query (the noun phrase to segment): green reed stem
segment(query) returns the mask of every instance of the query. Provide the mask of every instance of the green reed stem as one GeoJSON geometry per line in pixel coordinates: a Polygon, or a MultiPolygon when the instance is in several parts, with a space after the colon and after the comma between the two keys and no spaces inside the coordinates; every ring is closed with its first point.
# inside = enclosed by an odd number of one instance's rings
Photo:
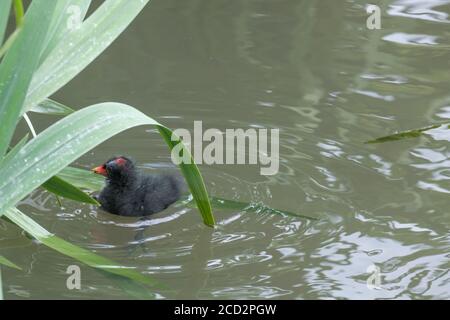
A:
{"type": "Polygon", "coordinates": [[[24,13],[24,8],[22,0],[14,0],[15,19],[16,21],[16,29],[21,27],[23,25],[24,13]]]}

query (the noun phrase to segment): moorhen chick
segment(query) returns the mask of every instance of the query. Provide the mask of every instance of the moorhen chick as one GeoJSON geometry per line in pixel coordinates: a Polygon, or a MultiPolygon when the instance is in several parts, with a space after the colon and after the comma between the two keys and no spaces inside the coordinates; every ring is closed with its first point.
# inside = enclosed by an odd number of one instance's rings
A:
{"type": "Polygon", "coordinates": [[[139,171],[132,160],[124,156],[118,156],[110,159],[102,165],[92,169],[96,173],[106,177],[106,185],[100,193],[97,199],[100,203],[102,209],[116,215],[129,216],[144,216],[159,212],[163,210],[179,199],[185,189],[184,181],[181,176],[173,175],[165,173],[159,174],[145,174],[139,171]]]}

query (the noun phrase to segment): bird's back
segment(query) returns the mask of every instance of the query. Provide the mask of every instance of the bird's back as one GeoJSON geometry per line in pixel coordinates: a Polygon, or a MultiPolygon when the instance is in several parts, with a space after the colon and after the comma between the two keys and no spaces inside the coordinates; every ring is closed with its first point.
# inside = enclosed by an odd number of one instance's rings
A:
{"type": "Polygon", "coordinates": [[[141,182],[137,192],[140,198],[144,200],[139,205],[138,211],[143,211],[144,215],[155,213],[163,210],[173,203],[177,201],[185,190],[186,189],[183,178],[179,175],[164,173],[159,174],[146,174],[141,177],[141,182]]]}

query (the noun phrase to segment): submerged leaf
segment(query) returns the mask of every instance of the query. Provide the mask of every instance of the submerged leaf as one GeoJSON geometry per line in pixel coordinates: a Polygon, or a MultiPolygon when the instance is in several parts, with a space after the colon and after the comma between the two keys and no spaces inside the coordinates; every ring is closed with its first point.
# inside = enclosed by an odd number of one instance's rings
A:
{"type": "MultiPolygon", "coordinates": [[[[272,208],[262,203],[243,202],[232,200],[212,196],[209,198],[212,208],[216,209],[229,210],[233,210],[249,212],[260,213],[266,213],[301,218],[309,220],[319,220],[318,218],[300,214],[282,210],[272,208]]],[[[191,207],[194,206],[191,197],[185,197],[178,202],[182,203],[191,207]]]]}
{"type": "Polygon", "coordinates": [[[227,209],[247,211],[261,213],[267,213],[274,214],[283,215],[311,220],[318,220],[318,218],[313,217],[287,211],[272,208],[262,203],[250,203],[242,202],[231,200],[215,197],[211,197],[210,200],[213,208],[220,209],[227,209]]]}
{"type": "Polygon", "coordinates": [[[364,142],[367,144],[371,144],[387,142],[394,141],[411,138],[415,138],[420,136],[424,134],[426,132],[433,129],[439,128],[443,124],[435,124],[437,125],[432,125],[427,127],[411,130],[399,132],[394,134],[378,138],[373,140],[368,141],[364,142]]]}

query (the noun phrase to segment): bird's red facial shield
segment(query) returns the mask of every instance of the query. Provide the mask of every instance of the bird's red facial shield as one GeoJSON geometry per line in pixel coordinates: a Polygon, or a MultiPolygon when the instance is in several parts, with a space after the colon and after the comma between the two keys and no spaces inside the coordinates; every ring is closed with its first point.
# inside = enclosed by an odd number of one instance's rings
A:
{"type": "Polygon", "coordinates": [[[92,170],[94,173],[102,175],[106,177],[108,176],[108,173],[106,169],[107,167],[107,165],[112,166],[124,167],[127,162],[127,160],[122,157],[118,157],[118,158],[112,160],[100,166],[93,168],[92,170]]]}

